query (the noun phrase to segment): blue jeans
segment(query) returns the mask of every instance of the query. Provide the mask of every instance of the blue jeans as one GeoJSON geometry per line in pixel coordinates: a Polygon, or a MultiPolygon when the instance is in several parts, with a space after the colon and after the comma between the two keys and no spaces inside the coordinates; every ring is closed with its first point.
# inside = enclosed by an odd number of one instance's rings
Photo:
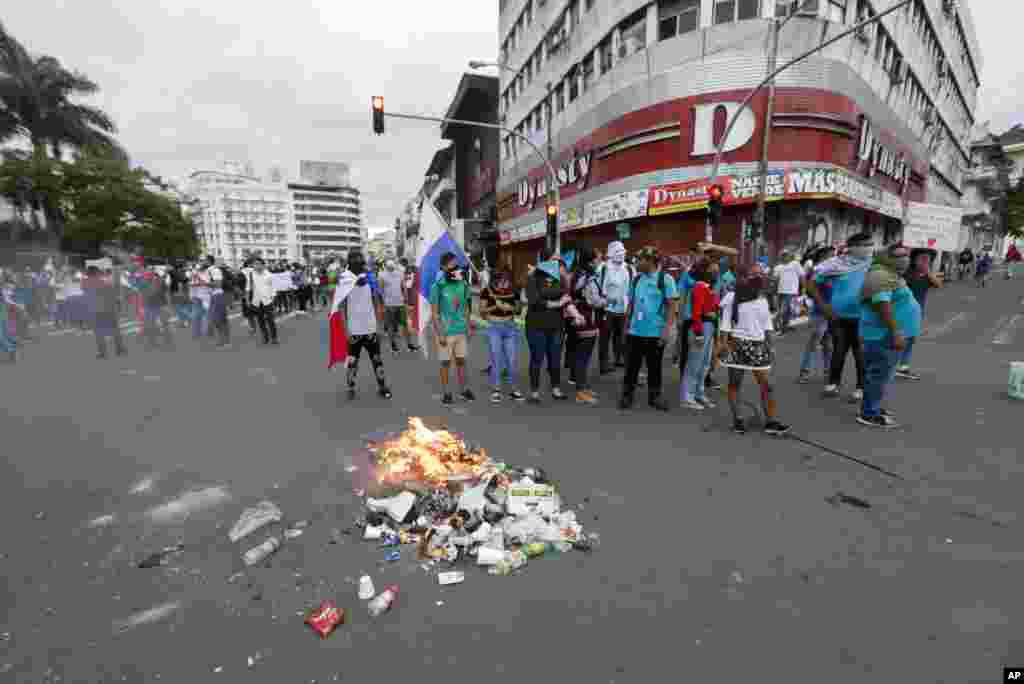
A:
{"type": "Polygon", "coordinates": [[[862,406],[862,415],[866,417],[872,417],[880,415],[887,387],[892,381],[902,353],[893,349],[891,338],[880,341],[863,341],[864,373],[864,396],[862,406]]]}
{"type": "Polygon", "coordinates": [[[179,322],[191,321],[192,317],[192,311],[193,307],[192,303],[187,300],[176,301],[175,306],[176,316],[179,322]]]}
{"type": "Polygon", "coordinates": [[[552,389],[560,386],[561,356],[562,336],[561,331],[527,330],[527,340],[530,352],[530,385],[531,391],[535,392],[539,390],[540,380],[540,371],[546,359],[552,389]]]}
{"type": "Polygon", "coordinates": [[[192,311],[191,315],[192,327],[192,334],[193,338],[198,339],[203,338],[207,335],[209,327],[209,319],[208,312],[202,301],[197,298],[192,298],[192,311]]]}
{"type": "Polygon", "coordinates": [[[687,358],[682,384],[680,390],[680,400],[684,402],[705,399],[705,379],[710,368],[715,336],[715,323],[706,321],[702,323],[702,327],[698,328],[696,320],[690,329],[696,334],[698,330],[703,331],[703,344],[695,344],[690,347],[687,358]]]}
{"type": "Polygon", "coordinates": [[[513,321],[491,321],[487,330],[487,334],[490,356],[490,377],[492,388],[500,388],[503,373],[507,372],[510,384],[514,386],[517,371],[518,343],[520,332],[517,324],[513,321]]]}
{"type": "Polygon", "coordinates": [[[786,331],[789,329],[790,323],[793,317],[793,311],[794,301],[798,295],[792,294],[779,294],[779,306],[781,310],[782,331],[786,331]]]}
{"type": "Polygon", "coordinates": [[[909,367],[911,363],[913,350],[916,339],[915,337],[906,338],[906,345],[905,349],[902,353],[899,365],[901,367],[909,367]]]}
{"type": "Polygon", "coordinates": [[[824,318],[812,318],[810,322],[811,333],[802,356],[800,370],[801,375],[808,375],[812,370],[816,356],[820,351],[822,363],[822,370],[827,373],[831,366],[832,346],[832,340],[828,328],[828,321],[824,318]]]}

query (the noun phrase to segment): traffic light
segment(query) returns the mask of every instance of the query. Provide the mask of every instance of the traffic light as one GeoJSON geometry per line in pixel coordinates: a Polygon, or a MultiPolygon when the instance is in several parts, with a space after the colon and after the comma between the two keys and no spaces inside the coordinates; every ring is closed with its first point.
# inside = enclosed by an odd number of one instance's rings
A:
{"type": "Polygon", "coordinates": [[[712,184],[708,189],[707,215],[709,224],[713,229],[718,227],[721,218],[722,210],[722,202],[724,191],[722,186],[717,184],[712,184]]]}
{"type": "Polygon", "coordinates": [[[546,227],[547,231],[546,232],[549,245],[554,245],[558,232],[557,222],[558,220],[558,206],[552,203],[547,205],[546,227]]]}
{"type": "Polygon", "coordinates": [[[373,128],[375,134],[380,135],[384,133],[384,98],[381,96],[372,96],[372,106],[373,128]]]}

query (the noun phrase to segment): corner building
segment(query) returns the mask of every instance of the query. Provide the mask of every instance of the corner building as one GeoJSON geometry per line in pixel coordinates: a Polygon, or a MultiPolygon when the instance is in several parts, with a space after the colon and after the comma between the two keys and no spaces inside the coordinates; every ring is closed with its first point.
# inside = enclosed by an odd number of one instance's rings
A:
{"type": "MultiPolygon", "coordinates": [[[[582,243],[599,248],[621,238],[631,251],[650,243],[668,255],[679,255],[704,238],[706,191],[716,143],[722,138],[728,117],[767,74],[770,18],[791,14],[792,3],[769,0],[500,0],[500,115],[505,125],[550,151],[559,175],[563,250],[582,243]]],[[[915,0],[906,7],[787,70],[777,77],[773,117],[767,122],[768,88],[758,93],[729,136],[718,178],[725,188],[723,220],[714,242],[738,246],[755,210],[764,135],[769,127],[765,244],[768,255],[818,242],[838,243],[861,229],[873,232],[879,245],[899,239],[907,201],[961,206],[962,170],[970,164],[970,145],[982,63],[967,0],[915,0]]],[[[544,205],[549,173],[528,144],[503,135],[497,199],[500,247],[520,272],[544,245],[544,205]]],[[[779,65],[890,6],[897,0],[807,0],[779,33],[779,65]]]]}

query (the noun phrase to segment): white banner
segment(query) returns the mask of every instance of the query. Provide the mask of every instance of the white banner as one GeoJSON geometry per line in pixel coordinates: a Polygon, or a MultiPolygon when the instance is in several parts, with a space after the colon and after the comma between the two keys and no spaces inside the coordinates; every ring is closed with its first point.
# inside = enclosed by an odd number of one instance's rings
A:
{"type": "Polygon", "coordinates": [[[904,222],[903,243],[909,247],[918,247],[953,252],[959,248],[963,210],[959,207],[909,202],[904,222]]]}
{"type": "Polygon", "coordinates": [[[584,224],[589,227],[623,220],[636,217],[646,216],[648,203],[648,188],[619,194],[597,200],[586,204],[584,211],[584,224]]]}
{"type": "Polygon", "coordinates": [[[507,241],[502,235],[501,243],[512,243],[526,241],[546,235],[546,221],[540,221],[535,223],[522,226],[506,231],[508,237],[507,241]]]}

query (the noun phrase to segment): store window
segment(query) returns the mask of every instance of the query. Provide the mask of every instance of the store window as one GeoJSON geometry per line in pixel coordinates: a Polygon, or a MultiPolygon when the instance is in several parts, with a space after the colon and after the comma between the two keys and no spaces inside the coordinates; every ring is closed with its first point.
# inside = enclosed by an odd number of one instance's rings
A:
{"type": "Polygon", "coordinates": [[[594,67],[595,55],[591,54],[586,56],[582,64],[582,90],[584,93],[589,91],[593,84],[594,78],[594,67]]]}
{"type": "Polygon", "coordinates": [[[816,16],[819,10],[819,0],[776,0],[776,18],[783,18],[788,16],[793,13],[798,12],[802,14],[816,16]]]}
{"type": "Polygon", "coordinates": [[[573,66],[567,75],[566,79],[569,85],[569,103],[573,102],[579,97],[579,78],[578,80],[579,70],[577,66],[573,66]]]}
{"type": "Polygon", "coordinates": [[[646,47],[646,7],[635,13],[622,22],[621,26],[621,42],[619,50],[619,54],[620,58],[626,58],[646,47]]]}
{"type": "Polygon", "coordinates": [[[609,36],[599,44],[598,49],[600,65],[600,73],[602,75],[610,71],[613,65],[612,41],[610,36],[609,36]]]}
{"type": "Polygon", "coordinates": [[[760,10],[761,0],[715,0],[714,15],[714,24],[720,24],[756,18],[760,15],[760,10]]]}
{"type": "Polygon", "coordinates": [[[565,108],[565,85],[562,81],[555,89],[556,112],[559,113],[563,112],[565,108]]]}
{"type": "Polygon", "coordinates": [[[663,0],[659,4],[659,40],[667,40],[695,30],[699,27],[700,0],[663,0]]]}

